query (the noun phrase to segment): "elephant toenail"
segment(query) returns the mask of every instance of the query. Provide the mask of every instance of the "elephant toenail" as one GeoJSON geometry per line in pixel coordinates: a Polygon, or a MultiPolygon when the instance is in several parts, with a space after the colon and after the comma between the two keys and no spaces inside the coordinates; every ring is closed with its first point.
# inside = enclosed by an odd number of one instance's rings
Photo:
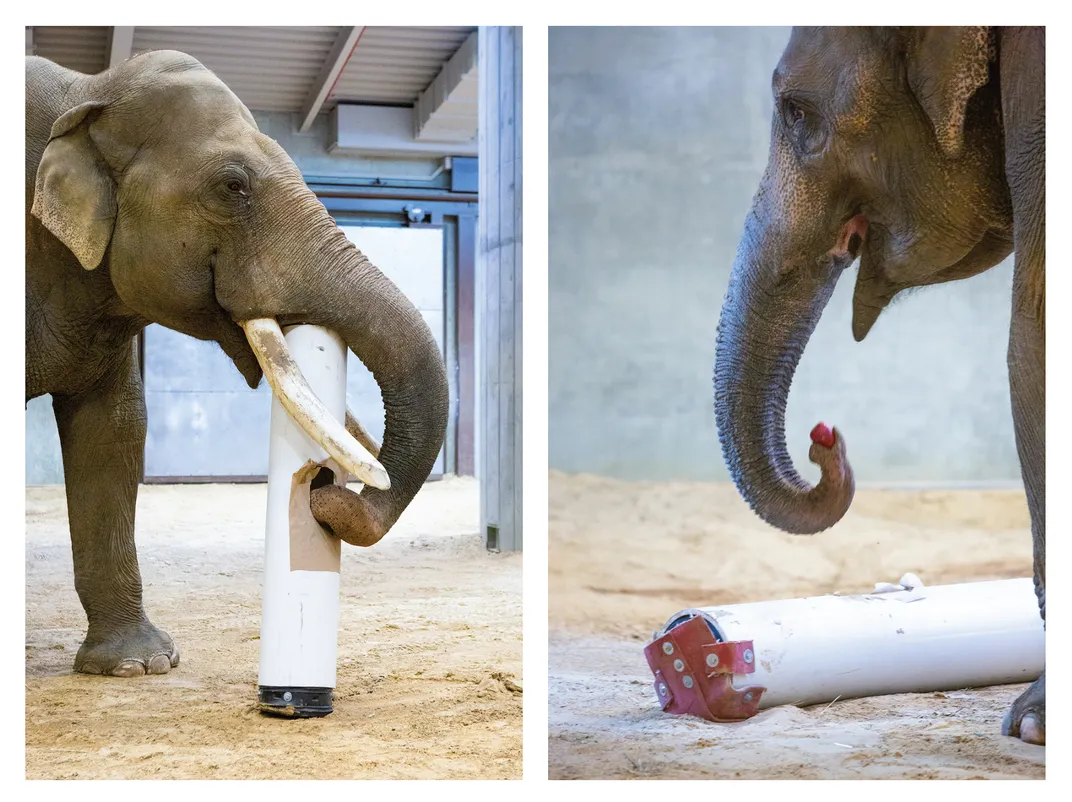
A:
{"type": "Polygon", "coordinates": [[[1001,732],[1002,736],[1014,736],[1012,722],[1013,720],[1012,711],[1010,708],[1005,714],[1002,721],[1001,732]]]}
{"type": "Polygon", "coordinates": [[[145,666],[142,661],[130,659],[122,662],[111,672],[113,676],[122,677],[126,678],[140,676],[145,674],[145,666]]]}
{"type": "Polygon", "coordinates": [[[1036,715],[1029,714],[1024,716],[1020,723],[1019,732],[1020,739],[1027,743],[1039,745],[1045,745],[1045,731],[1043,726],[1036,715]]]}
{"type": "Polygon", "coordinates": [[[147,669],[147,674],[164,674],[169,672],[172,666],[170,657],[165,654],[157,654],[150,659],[147,669]]]}
{"type": "Polygon", "coordinates": [[[95,663],[91,662],[85,662],[78,668],[78,672],[95,675],[99,675],[103,673],[103,671],[101,667],[95,663]]]}

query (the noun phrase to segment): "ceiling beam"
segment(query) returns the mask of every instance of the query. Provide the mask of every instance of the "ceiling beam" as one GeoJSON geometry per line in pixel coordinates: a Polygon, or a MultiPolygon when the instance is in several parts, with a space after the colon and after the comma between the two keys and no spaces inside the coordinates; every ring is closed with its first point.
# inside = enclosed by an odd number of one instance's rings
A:
{"type": "Polygon", "coordinates": [[[112,68],[131,57],[134,33],[134,26],[113,26],[110,31],[109,42],[108,69],[112,68]]]}
{"type": "Polygon", "coordinates": [[[450,142],[467,142],[475,139],[479,112],[479,93],[477,87],[477,35],[475,30],[462,44],[425,91],[421,92],[414,109],[415,135],[418,139],[435,140],[450,142]]]}
{"type": "Polygon", "coordinates": [[[301,122],[299,132],[307,132],[329,96],[331,91],[346,65],[364,30],[364,26],[342,27],[331,51],[328,56],[317,79],[314,83],[301,111],[301,122]]]}
{"type": "Polygon", "coordinates": [[[474,31],[443,66],[439,74],[418,98],[415,105],[415,136],[418,140],[439,141],[471,141],[476,139],[479,113],[478,70],[478,34],[474,31]]]}

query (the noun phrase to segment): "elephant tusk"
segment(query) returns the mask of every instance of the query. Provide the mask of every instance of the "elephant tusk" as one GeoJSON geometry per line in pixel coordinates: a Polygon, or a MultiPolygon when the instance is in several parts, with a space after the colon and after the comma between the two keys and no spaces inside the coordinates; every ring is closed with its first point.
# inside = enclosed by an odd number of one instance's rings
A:
{"type": "Polygon", "coordinates": [[[274,393],[291,418],[336,461],[359,481],[382,490],[390,489],[390,479],[385,469],[377,460],[327,409],[308,384],[291,355],[282,331],[277,321],[271,318],[258,318],[239,323],[274,393]]]}
{"type": "Polygon", "coordinates": [[[345,427],[348,433],[352,436],[374,456],[378,459],[381,446],[362,426],[350,409],[347,406],[345,418],[345,427]]]}
{"type": "Polygon", "coordinates": [[[381,446],[361,425],[349,408],[347,408],[345,425],[348,432],[375,457],[378,458],[381,446]]]}

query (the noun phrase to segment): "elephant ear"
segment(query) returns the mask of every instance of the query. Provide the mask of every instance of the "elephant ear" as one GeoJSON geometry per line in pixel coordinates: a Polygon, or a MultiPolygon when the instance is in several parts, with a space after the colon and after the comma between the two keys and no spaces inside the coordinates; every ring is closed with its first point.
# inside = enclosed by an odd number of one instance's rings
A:
{"type": "Polygon", "coordinates": [[[989,27],[929,27],[920,29],[907,48],[907,78],[912,91],[930,120],[942,151],[950,158],[959,158],[964,140],[964,126],[968,103],[975,92],[989,81],[989,64],[996,54],[989,27]]]}
{"type": "Polygon", "coordinates": [[[36,175],[32,214],[75,255],[85,269],[92,270],[101,264],[111,238],[117,212],[116,186],[111,173],[90,135],[90,128],[104,107],[104,103],[94,101],[84,103],[64,113],[54,123],[36,175]]]}

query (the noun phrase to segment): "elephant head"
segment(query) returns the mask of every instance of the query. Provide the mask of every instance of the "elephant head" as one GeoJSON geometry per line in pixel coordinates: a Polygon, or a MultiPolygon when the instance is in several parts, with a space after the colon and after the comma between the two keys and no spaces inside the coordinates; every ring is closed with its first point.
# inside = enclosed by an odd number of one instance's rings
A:
{"type": "Polygon", "coordinates": [[[100,75],[80,78],[68,91],[69,109],[55,120],[38,169],[32,212],[70,250],[85,269],[107,272],[121,313],[219,343],[252,388],[259,384],[262,368],[287,411],[340,463],[367,484],[359,495],[333,484],[313,490],[311,505],[315,518],[347,542],[370,546],[386,533],[425,481],[444,439],[448,404],[445,370],[437,343],[418,311],[345,237],[282,148],[259,130],[250,112],[216,76],[184,53],[159,51],[137,56],[100,75]],[[279,326],[314,323],[336,331],[373,373],[383,396],[387,424],[377,459],[324,410],[291,361],[279,326]]]}
{"type": "Polygon", "coordinates": [[[784,410],[796,366],[841,273],[859,257],[851,330],[857,342],[865,337],[883,308],[903,289],[968,277],[999,263],[1012,250],[1012,213],[1004,169],[1003,137],[992,33],[985,28],[796,28],[772,77],[774,108],[768,164],[744,225],[719,323],[714,378],[716,418],[725,460],[738,489],[760,518],[790,533],[815,533],[835,524],[853,500],[854,480],[841,434],[820,424],[812,434],[810,458],[821,467],[822,480],[813,488],[796,471],[785,445],[784,410]]]}

